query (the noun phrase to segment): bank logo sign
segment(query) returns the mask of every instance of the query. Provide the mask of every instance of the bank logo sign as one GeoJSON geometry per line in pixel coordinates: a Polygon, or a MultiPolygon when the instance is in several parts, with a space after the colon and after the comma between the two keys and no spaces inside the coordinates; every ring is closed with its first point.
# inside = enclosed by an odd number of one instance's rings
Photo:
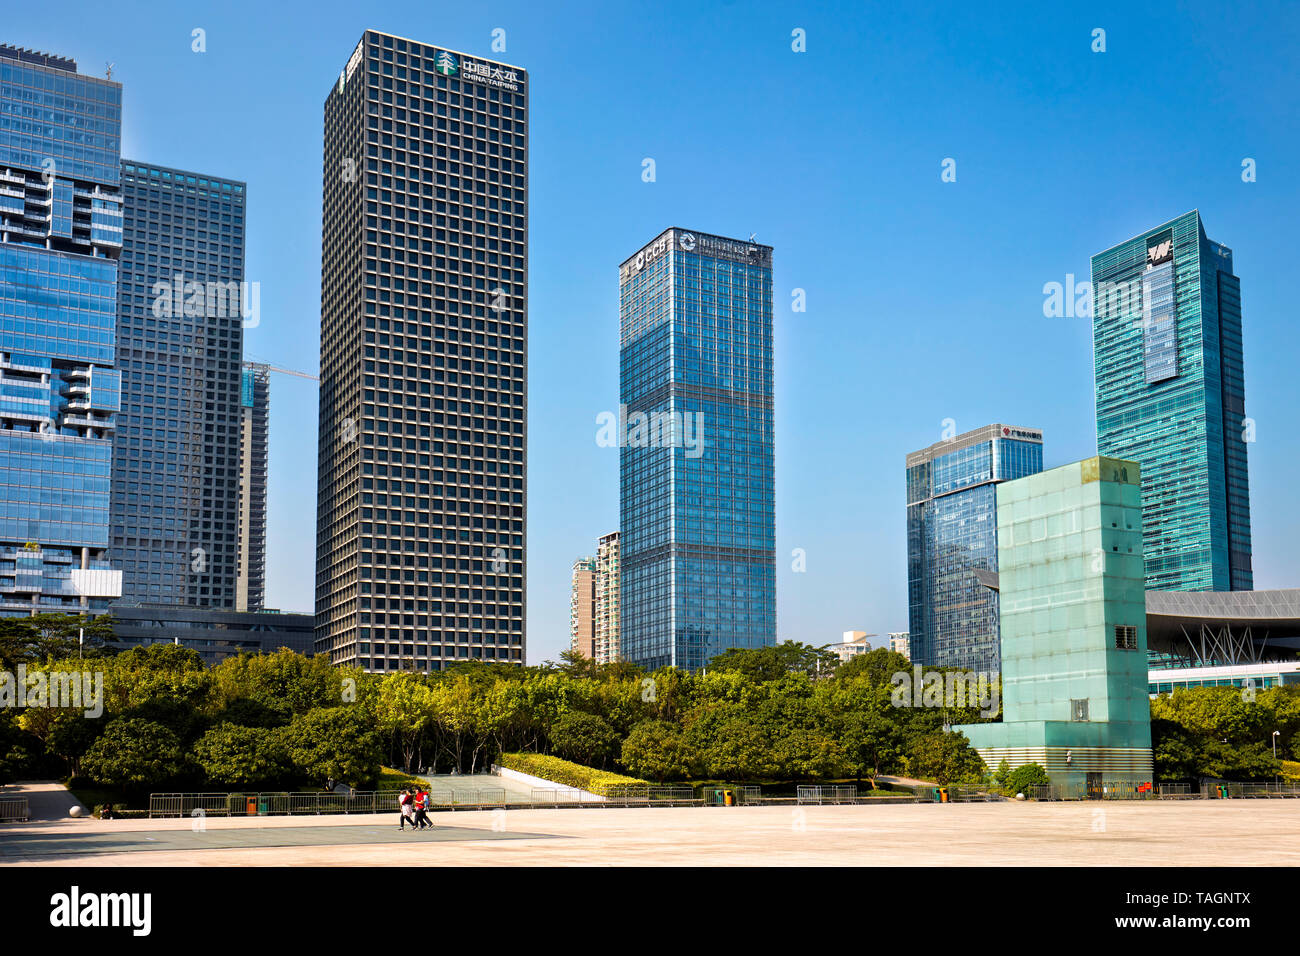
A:
{"type": "Polygon", "coordinates": [[[1148,266],[1154,266],[1163,263],[1172,257],[1172,239],[1167,239],[1147,248],[1148,266]]]}
{"type": "Polygon", "coordinates": [[[1042,435],[1041,431],[1003,426],[1001,431],[1002,437],[1042,442],[1042,435]]]}
{"type": "Polygon", "coordinates": [[[669,230],[650,243],[620,267],[620,278],[625,281],[637,274],[674,249],[750,265],[771,267],[771,250],[752,242],[737,241],[716,236],[676,230],[669,230]]]}
{"type": "Polygon", "coordinates": [[[439,51],[435,59],[435,68],[438,73],[448,76],[458,75],[459,65],[457,58],[452,53],[445,51],[439,51]]]}

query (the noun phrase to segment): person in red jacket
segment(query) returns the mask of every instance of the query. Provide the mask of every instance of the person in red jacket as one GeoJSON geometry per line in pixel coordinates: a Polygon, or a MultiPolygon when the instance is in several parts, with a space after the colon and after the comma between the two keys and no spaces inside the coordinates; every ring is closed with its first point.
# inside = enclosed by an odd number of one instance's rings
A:
{"type": "Polygon", "coordinates": [[[432,828],[433,826],[427,815],[427,810],[431,797],[430,792],[424,789],[418,789],[414,799],[415,814],[414,819],[414,823],[417,829],[432,828]]]}

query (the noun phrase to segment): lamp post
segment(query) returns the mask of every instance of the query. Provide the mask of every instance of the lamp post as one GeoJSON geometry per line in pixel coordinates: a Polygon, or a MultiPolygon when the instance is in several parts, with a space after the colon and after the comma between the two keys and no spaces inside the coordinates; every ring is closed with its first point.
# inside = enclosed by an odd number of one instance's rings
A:
{"type": "MultiPolygon", "coordinates": [[[[1273,752],[1273,757],[1276,763],[1277,757],[1277,741],[1281,731],[1272,731],[1271,740],[1273,752]]],[[[1280,790],[1280,777],[1275,777],[1275,780],[1278,784],[1280,790]]]]}

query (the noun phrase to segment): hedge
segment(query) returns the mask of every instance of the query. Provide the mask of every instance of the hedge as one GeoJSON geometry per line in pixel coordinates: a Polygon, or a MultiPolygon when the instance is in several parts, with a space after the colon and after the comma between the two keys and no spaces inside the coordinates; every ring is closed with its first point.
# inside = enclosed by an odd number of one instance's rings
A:
{"type": "Polygon", "coordinates": [[[500,754],[497,763],[500,767],[535,776],[562,785],[598,793],[604,788],[614,785],[647,785],[647,781],[624,775],[592,768],[548,755],[517,752],[500,754]]]}

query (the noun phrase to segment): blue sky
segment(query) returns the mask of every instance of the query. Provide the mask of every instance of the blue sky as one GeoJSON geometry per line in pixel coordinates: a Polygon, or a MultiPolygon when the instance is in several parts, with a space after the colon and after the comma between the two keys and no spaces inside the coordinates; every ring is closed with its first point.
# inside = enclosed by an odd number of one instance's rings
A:
{"type": "MultiPolygon", "coordinates": [[[[1211,237],[1231,247],[1243,294],[1247,405],[1258,435],[1249,451],[1256,588],[1300,586],[1294,470],[1300,454],[1295,303],[1286,299],[1295,268],[1300,139],[1294,117],[1300,16],[1286,5],[1028,4],[969,11],[922,5],[658,2],[654,4],[480,3],[45,3],[6,10],[1,41],[67,55],[98,76],[109,60],[124,88],[124,156],[248,181],[248,279],[261,283],[262,324],[247,334],[246,353],[262,361],[314,372],[318,366],[322,101],[366,27],[490,57],[493,28],[506,30],[505,60],[531,71],[531,215],[528,660],[553,659],[567,643],[569,565],[618,524],[617,451],[595,445],[596,414],[618,407],[617,263],[669,225],[758,239],[775,247],[778,596],[779,637],[822,644],[847,629],[906,630],[903,456],[940,438],[945,418],[963,430],[996,420],[1043,427],[1048,468],[1096,453],[1090,324],[1084,319],[1043,317],[1044,283],[1087,278],[1090,255],[1196,207],[1211,237]],[[943,159],[956,160],[957,182],[940,182],[943,159]],[[807,312],[791,312],[792,289],[806,290],[807,312]],[[206,53],[191,52],[193,29],[206,30],[206,53]],[[1257,161],[1257,182],[1241,181],[1244,158],[1257,161]],[[793,29],[806,30],[807,52],[791,51],[793,29]],[[805,549],[807,571],[791,571],[792,549],[805,549]],[[1093,29],[1106,30],[1106,52],[1092,53],[1093,29]],[[644,158],[656,160],[657,181],[641,181],[644,158]]],[[[313,383],[279,375],[272,388],[269,604],[286,609],[312,608],[317,397],[313,383]]]]}

